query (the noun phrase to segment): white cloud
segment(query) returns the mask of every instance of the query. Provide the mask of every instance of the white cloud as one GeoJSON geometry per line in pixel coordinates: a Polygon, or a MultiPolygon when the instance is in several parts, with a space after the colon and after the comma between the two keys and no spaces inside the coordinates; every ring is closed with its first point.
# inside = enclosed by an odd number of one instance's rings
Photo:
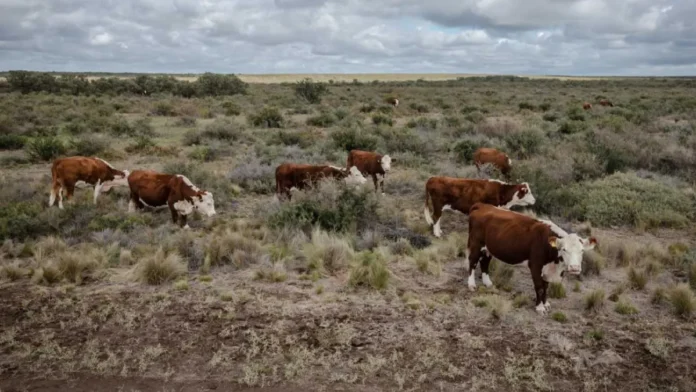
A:
{"type": "Polygon", "coordinates": [[[448,72],[539,74],[696,74],[696,2],[671,0],[431,0],[195,0],[123,0],[108,8],[87,0],[0,0],[0,69],[23,69],[75,71],[214,72],[258,73],[287,72],[448,72]]]}

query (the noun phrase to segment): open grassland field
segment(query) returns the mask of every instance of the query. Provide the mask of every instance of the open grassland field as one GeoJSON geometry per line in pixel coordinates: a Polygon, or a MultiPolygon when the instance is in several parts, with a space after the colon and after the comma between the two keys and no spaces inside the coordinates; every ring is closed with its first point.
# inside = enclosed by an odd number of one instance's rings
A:
{"type": "MultiPolygon", "coordinates": [[[[1,391],[302,391],[694,391],[696,387],[696,195],[696,91],[693,79],[641,79],[590,81],[533,80],[509,78],[468,78],[457,81],[324,84],[250,84],[232,95],[185,98],[161,93],[79,95],[5,92],[0,95],[0,385],[1,391]],[[447,210],[442,219],[443,238],[435,239],[423,216],[425,181],[432,175],[478,178],[470,156],[479,145],[499,148],[512,156],[514,181],[527,181],[538,202],[524,211],[599,240],[598,248],[585,254],[582,274],[551,287],[551,312],[543,317],[534,311],[534,292],[528,268],[494,263],[493,288],[480,287],[471,293],[466,284],[467,216],[447,210]],[[68,155],[99,156],[120,169],[149,169],[187,175],[197,187],[214,192],[216,216],[189,218],[190,231],[173,226],[168,209],[128,213],[128,188],[114,188],[93,204],[91,188],[79,189],[64,210],[48,206],[51,160],[68,155]],[[396,159],[385,182],[385,196],[376,195],[371,181],[357,190],[329,180],[282,203],[275,199],[274,169],[283,161],[344,166],[351,147],[387,153],[396,159]],[[602,97],[613,101],[613,108],[598,105],[602,97]],[[385,103],[390,96],[400,99],[397,108],[385,103]],[[590,111],[581,109],[584,101],[594,104],[590,111]]],[[[480,174],[500,178],[495,171],[480,174]]]]}

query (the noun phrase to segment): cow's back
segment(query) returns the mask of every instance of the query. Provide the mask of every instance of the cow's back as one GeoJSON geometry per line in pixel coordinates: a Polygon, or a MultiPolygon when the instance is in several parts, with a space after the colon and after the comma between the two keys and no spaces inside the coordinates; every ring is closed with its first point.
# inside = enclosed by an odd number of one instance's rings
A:
{"type": "Polygon", "coordinates": [[[366,172],[369,174],[373,174],[373,172],[383,172],[377,163],[381,155],[372,152],[357,150],[351,150],[348,155],[347,168],[350,168],[351,166],[355,166],[362,172],[366,172]]]}
{"type": "Polygon", "coordinates": [[[176,176],[157,172],[149,170],[134,170],[128,177],[128,182],[131,192],[134,193],[143,199],[148,199],[154,202],[155,200],[160,201],[163,197],[166,201],[169,192],[170,182],[176,178],[176,176]]]}
{"type": "Polygon", "coordinates": [[[440,198],[442,203],[458,210],[464,213],[468,213],[471,207],[477,202],[488,203],[493,203],[497,202],[497,193],[494,188],[500,184],[485,180],[473,179],[465,179],[437,176],[429,178],[426,184],[426,188],[431,198],[440,198]]]}
{"type": "Polygon", "coordinates": [[[75,156],[71,157],[68,157],[56,159],[53,163],[52,168],[52,175],[63,180],[71,181],[76,181],[80,180],[90,183],[96,182],[98,175],[102,172],[107,170],[106,165],[102,162],[92,158],[81,156],[75,156]]]}

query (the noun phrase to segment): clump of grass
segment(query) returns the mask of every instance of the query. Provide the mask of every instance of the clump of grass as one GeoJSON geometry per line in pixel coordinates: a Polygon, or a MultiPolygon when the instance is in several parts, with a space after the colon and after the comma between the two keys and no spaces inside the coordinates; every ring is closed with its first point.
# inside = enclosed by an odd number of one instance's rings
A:
{"type": "Polygon", "coordinates": [[[175,252],[166,253],[161,247],[153,255],[147,256],[140,260],[135,266],[133,270],[134,280],[151,285],[159,285],[177,279],[186,273],[186,265],[182,260],[180,255],[175,252]]]}
{"type": "Polygon", "coordinates": [[[258,128],[283,128],[285,124],[285,120],[282,114],[277,108],[273,107],[265,107],[258,112],[248,115],[248,120],[251,125],[258,128]]]}
{"type": "Polygon", "coordinates": [[[567,316],[562,312],[558,311],[553,313],[552,312],[551,318],[556,321],[560,323],[565,323],[567,320],[567,316]]]}
{"type": "Polygon", "coordinates": [[[576,281],[574,284],[573,291],[575,292],[579,292],[581,291],[581,287],[579,282],[576,281]]]}
{"type": "Polygon", "coordinates": [[[586,335],[586,337],[596,342],[603,340],[604,336],[604,332],[601,330],[597,329],[593,329],[589,331],[588,331],[586,335]]]}
{"type": "Polygon", "coordinates": [[[599,276],[604,268],[606,264],[605,258],[596,252],[589,251],[583,253],[582,274],[586,276],[599,276]]]}
{"type": "Polygon", "coordinates": [[[403,238],[399,238],[396,242],[391,243],[389,247],[391,253],[395,255],[406,256],[410,256],[414,254],[414,248],[407,239],[403,238]]]}
{"type": "Polygon", "coordinates": [[[662,270],[662,266],[659,262],[655,261],[650,261],[645,264],[645,266],[644,270],[648,277],[653,277],[658,275],[662,270]]]}
{"type": "Polygon", "coordinates": [[[622,315],[630,315],[637,314],[638,312],[637,308],[632,304],[631,303],[626,301],[627,300],[622,300],[616,303],[614,310],[618,313],[622,315]]]}
{"type": "Polygon", "coordinates": [[[436,250],[428,249],[424,249],[426,250],[421,250],[416,253],[414,259],[417,267],[420,272],[425,273],[431,274],[435,276],[439,276],[442,270],[442,266],[438,254],[436,250]]]}
{"type": "Polygon", "coordinates": [[[558,299],[567,297],[566,296],[566,291],[564,285],[561,283],[553,282],[549,284],[547,291],[547,295],[551,298],[553,298],[558,299]]]}
{"type": "Polygon", "coordinates": [[[59,269],[55,265],[51,264],[46,264],[34,270],[31,278],[34,283],[38,284],[42,284],[51,285],[57,283],[61,281],[63,277],[59,269]]]}
{"type": "Polygon", "coordinates": [[[492,317],[497,320],[501,320],[508,314],[512,307],[512,303],[504,297],[497,295],[486,295],[474,298],[473,302],[476,307],[487,307],[489,310],[492,317]]]}
{"type": "Polygon", "coordinates": [[[188,281],[186,280],[179,280],[175,282],[174,282],[173,286],[175,290],[180,291],[185,291],[189,290],[190,287],[188,281]]]}
{"type": "Polygon", "coordinates": [[[354,287],[363,286],[379,290],[385,289],[389,285],[390,274],[384,257],[379,253],[368,251],[363,251],[356,256],[356,261],[351,268],[349,279],[349,285],[354,287]]]}
{"type": "Polygon", "coordinates": [[[529,305],[531,301],[530,301],[529,297],[523,294],[517,294],[513,299],[513,307],[518,308],[520,308],[525,307],[529,305]]]}
{"type": "Polygon", "coordinates": [[[597,312],[604,307],[605,299],[605,293],[603,289],[597,289],[586,295],[584,300],[585,304],[585,310],[592,312],[597,312]]]}
{"type": "Polygon", "coordinates": [[[12,263],[14,264],[9,264],[5,265],[0,268],[0,276],[10,281],[16,281],[26,276],[28,272],[26,269],[20,267],[17,263],[12,263]]]}
{"type": "Polygon", "coordinates": [[[495,260],[495,262],[491,262],[490,266],[492,270],[491,278],[495,286],[500,289],[506,291],[512,291],[512,279],[514,275],[514,268],[507,264],[499,261],[495,260]]]}
{"type": "Polygon", "coordinates": [[[663,338],[660,337],[656,338],[649,338],[645,343],[645,349],[652,355],[658,358],[664,359],[668,358],[671,352],[672,346],[671,342],[663,338]]]}
{"type": "Polygon", "coordinates": [[[274,283],[283,282],[287,279],[287,275],[285,271],[280,263],[273,263],[271,267],[263,266],[256,270],[254,276],[254,280],[264,281],[274,283]]]}
{"type": "Polygon", "coordinates": [[[198,280],[202,282],[211,282],[213,280],[212,276],[208,275],[203,275],[199,277],[198,280]]]}
{"type": "Polygon", "coordinates": [[[65,153],[67,149],[64,143],[59,139],[55,137],[38,137],[26,143],[25,148],[27,154],[31,160],[35,162],[48,161],[55,159],[65,153]]]}
{"type": "Polygon", "coordinates": [[[651,297],[651,303],[655,305],[659,305],[667,302],[668,300],[668,294],[666,290],[662,287],[657,287],[653,292],[652,296],[651,297]]]}
{"type": "Polygon", "coordinates": [[[228,230],[221,234],[214,236],[208,243],[206,247],[206,255],[209,259],[211,265],[227,265],[231,264],[238,268],[244,268],[261,261],[264,255],[261,247],[257,241],[246,237],[239,233],[228,230]]]}
{"type": "Polygon", "coordinates": [[[690,285],[692,289],[696,290],[696,262],[692,263],[691,263],[689,268],[688,275],[688,280],[690,285]]]}
{"type": "Polygon", "coordinates": [[[91,277],[100,266],[106,265],[108,256],[99,250],[89,250],[85,251],[67,252],[60,255],[58,259],[57,267],[63,277],[69,281],[79,285],[85,279],[91,277]]]}
{"type": "Polygon", "coordinates": [[[696,297],[687,284],[682,283],[677,285],[670,290],[669,295],[669,299],[676,315],[681,317],[687,319],[693,314],[696,309],[696,297]]]}
{"type": "Polygon", "coordinates": [[[648,274],[644,270],[640,271],[633,267],[631,267],[627,273],[629,286],[635,290],[643,290],[647,284],[648,280],[648,274]]]}
{"type": "Polygon", "coordinates": [[[401,297],[402,300],[406,306],[410,308],[415,310],[419,309],[422,305],[422,301],[418,299],[417,295],[413,292],[407,291],[401,297]]]}
{"type": "Polygon", "coordinates": [[[324,288],[325,289],[323,285],[317,285],[315,289],[315,293],[318,295],[320,295],[324,292],[324,288]]]}
{"type": "Polygon", "coordinates": [[[308,271],[316,271],[321,274],[328,274],[333,275],[347,268],[354,256],[354,251],[347,240],[338,236],[332,235],[320,229],[314,229],[311,238],[311,243],[307,245],[306,253],[308,256],[308,271]]]}

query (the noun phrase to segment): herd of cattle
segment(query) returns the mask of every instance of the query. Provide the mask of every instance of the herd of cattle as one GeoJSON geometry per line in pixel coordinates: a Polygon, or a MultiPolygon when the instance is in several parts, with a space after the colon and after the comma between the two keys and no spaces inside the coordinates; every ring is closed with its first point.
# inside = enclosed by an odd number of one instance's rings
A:
{"type": "MultiPolygon", "coordinates": [[[[550,221],[531,217],[511,210],[515,206],[531,206],[536,202],[528,183],[513,184],[491,179],[471,179],[435,176],[426,180],[424,217],[437,238],[443,236],[440,226],[443,210],[454,210],[469,215],[468,252],[469,269],[468,286],[473,291],[476,286],[474,273],[477,265],[481,263],[481,280],[485,286],[490,287],[489,265],[492,257],[512,265],[527,265],[531,272],[536,295],[536,310],[543,315],[550,309],[546,294],[549,282],[559,282],[566,272],[576,275],[581,273],[583,251],[593,249],[597,242],[595,238],[583,238],[574,233],[568,233],[550,221]]],[[[49,208],[57,203],[62,210],[64,190],[66,201],[71,198],[77,185],[88,184],[94,187],[94,204],[100,194],[116,186],[128,186],[130,190],[129,213],[145,207],[158,208],[168,206],[174,223],[188,229],[186,219],[194,210],[210,217],[216,213],[212,192],[199,189],[186,176],[160,173],[149,170],[118,170],[100,158],[76,156],[58,159],[52,165],[52,183],[49,202],[49,208]]],[[[389,156],[366,151],[352,150],[348,156],[346,167],[285,163],[278,166],[275,172],[276,196],[290,199],[292,189],[301,189],[317,184],[322,178],[332,178],[344,181],[348,184],[361,185],[367,182],[366,176],[372,176],[375,189],[384,195],[384,180],[395,160],[389,156]]],[[[474,153],[474,163],[479,170],[486,163],[496,167],[507,177],[513,164],[507,155],[495,149],[481,148],[474,153]]]]}

